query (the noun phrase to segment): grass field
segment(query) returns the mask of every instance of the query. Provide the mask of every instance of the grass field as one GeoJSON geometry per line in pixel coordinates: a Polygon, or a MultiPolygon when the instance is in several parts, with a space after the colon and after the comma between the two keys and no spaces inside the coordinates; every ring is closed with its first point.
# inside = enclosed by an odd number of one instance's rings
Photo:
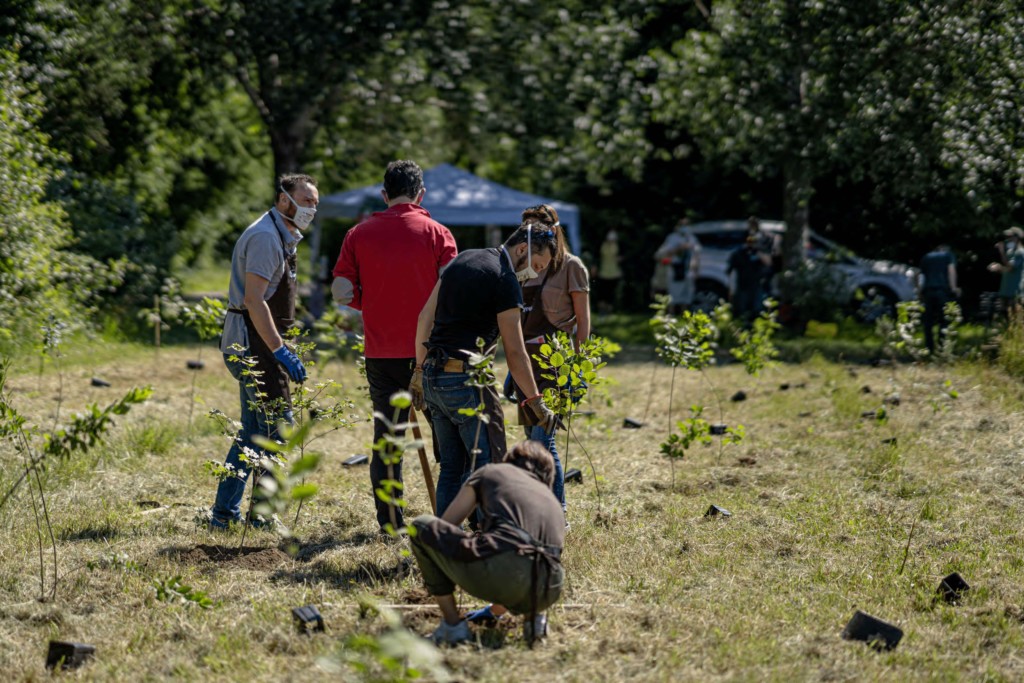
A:
{"type": "MultiPolygon", "coordinates": [[[[813,359],[800,365],[780,365],[754,381],[733,364],[707,373],[723,402],[724,422],[746,426],[747,438],[741,445],[697,447],[675,467],[676,486],[658,446],[668,433],[669,369],[641,361],[612,364],[609,400],[589,406],[597,415],[573,425],[597,472],[600,494],[580,445],[571,444],[567,464],[588,474],[583,485],[568,485],[570,531],[564,556],[569,589],[550,614],[551,636],[531,652],[522,641],[517,623],[481,632],[481,644],[442,651],[442,665],[454,681],[897,680],[1021,680],[1024,676],[1024,390],[988,366],[871,368],[813,359]],[[857,608],[897,625],[906,633],[896,650],[881,653],[839,635],[857,608]],[[941,577],[958,570],[973,587],[956,606],[934,600],[941,577]],[[862,418],[896,391],[901,399],[884,420],[862,418]],[[703,516],[712,503],[732,511],[731,518],[703,516]],[[645,418],[647,427],[623,430],[623,417],[645,418]],[[727,399],[740,388],[749,396],[743,403],[727,399]]],[[[77,680],[308,680],[326,675],[342,680],[393,680],[359,637],[387,632],[386,618],[358,607],[365,595],[393,606],[411,631],[427,635],[438,619],[399,544],[376,539],[367,469],[340,467],[342,458],[369,450],[370,424],[318,441],[326,462],[315,477],[322,490],[302,511],[293,555],[269,532],[249,532],[247,554],[222,554],[241,537],[214,535],[195,523],[196,511],[211,504],[216,483],[201,469],[204,460],[223,457],[228,444],[202,415],[213,407],[237,416],[237,388],[209,346],[197,383],[195,428],[189,437],[190,372],[184,367],[195,347],[77,349],[64,368],[62,416],[91,402],[107,403],[134,385],[153,384],[154,398],[122,419],[104,446],[51,469],[44,480],[59,553],[58,598],[40,603],[38,543],[27,488],[0,511],[0,672],[14,680],[43,680],[47,641],[54,638],[92,643],[98,656],[72,676],[77,680]],[[215,601],[206,611],[187,601],[160,602],[154,584],[177,576],[215,601]],[[311,603],[320,607],[329,631],[300,638],[291,624],[290,608],[311,603]],[[89,386],[94,375],[112,382],[110,389],[89,386]]],[[[58,375],[49,363],[40,379],[37,361],[22,361],[14,367],[7,389],[19,410],[48,429],[57,403],[58,375]]],[[[717,402],[701,375],[678,372],[675,383],[675,418],[682,419],[690,403],[702,402],[717,421],[717,402]]],[[[331,363],[312,372],[341,381],[362,412],[369,412],[354,365],[331,363]]],[[[405,465],[410,515],[430,508],[415,457],[405,465]]],[[[0,481],[6,491],[20,464],[7,443],[0,452],[0,481]]],[[[464,609],[480,604],[462,595],[464,609]]]]}

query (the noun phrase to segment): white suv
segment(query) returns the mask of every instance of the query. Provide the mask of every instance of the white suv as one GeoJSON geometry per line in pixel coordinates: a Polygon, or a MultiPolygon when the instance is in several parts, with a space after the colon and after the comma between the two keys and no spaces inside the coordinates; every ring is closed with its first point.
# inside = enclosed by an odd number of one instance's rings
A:
{"type": "MultiPolygon", "coordinates": [[[[860,258],[851,251],[811,231],[808,238],[807,253],[809,264],[826,266],[832,275],[838,273],[844,298],[863,320],[872,321],[882,315],[893,313],[897,302],[915,299],[918,269],[904,264],[860,258]]],[[[747,220],[723,220],[697,223],[689,226],[702,248],[696,287],[695,305],[703,310],[712,310],[719,300],[728,300],[730,279],[726,272],[730,253],[743,245],[747,234],[747,220]]],[[[782,222],[761,220],[761,231],[780,238],[786,227],[782,222]]]]}

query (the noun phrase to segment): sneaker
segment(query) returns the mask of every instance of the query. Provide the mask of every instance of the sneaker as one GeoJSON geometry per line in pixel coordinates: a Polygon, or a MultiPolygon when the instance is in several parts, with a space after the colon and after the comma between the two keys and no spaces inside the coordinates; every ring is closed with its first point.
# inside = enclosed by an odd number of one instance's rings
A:
{"type": "Polygon", "coordinates": [[[450,645],[455,645],[473,640],[473,636],[465,619],[453,625],[449,624],[442,619],[441,623],[432,635],[433,642],[437,645],[445,644],[450,645]]]}
{"type": "Polygon", "coordinates": [[[496,626],[499,619],[504,618],[504,614],[498,616],[493,613],[492,609],[492,605],[488,605],[480,609],[472,611],[466,614],[465,620],[470,623],[476,624],[490,628],[496,626]]]}
{"type": "Polygon", "coordinates": [[[546,614],[541,613],[535,616],[533,620],[526,620],[523,625],[524,637],[527,641],[536,640],[544,638],[548,635],[547,620],[546,614]]]}

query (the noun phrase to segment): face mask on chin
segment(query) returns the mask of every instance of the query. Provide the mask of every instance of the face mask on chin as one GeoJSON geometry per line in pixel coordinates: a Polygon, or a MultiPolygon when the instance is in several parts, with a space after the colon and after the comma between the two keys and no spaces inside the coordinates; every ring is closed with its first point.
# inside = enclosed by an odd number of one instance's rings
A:
{"type": "Polygon", "coordinates": [[[289,193],[281,188],[281,190],[296,208],[296,214],[288,219],[300,230],[305,230],[312,222],[316,213],[316,209],[312,207],[304,207],[299,205],[289,193]]]}
{"type": "Polygon", "coordinates": [[[521,283],[523,283],[531,279],[538,277],[539,273],[532,268],[532,243],[531,236],[532,230],[527,230],[528,235],[527,248],[525,256],[526,263],[526,267],[516,271],[517,280],[521,283]]]}

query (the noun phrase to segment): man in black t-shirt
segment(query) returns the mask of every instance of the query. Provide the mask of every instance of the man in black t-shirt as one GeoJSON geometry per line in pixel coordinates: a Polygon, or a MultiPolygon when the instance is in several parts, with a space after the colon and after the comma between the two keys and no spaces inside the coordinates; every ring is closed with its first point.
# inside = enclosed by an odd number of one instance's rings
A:
{"type": "Polygon", "coordinates": [[[510,373],[529,398],[522,401],[549,433],[555,426],[555,415],[546,407],[536,385],[522,335],[520,313],[523,301],[519,283],[534,277],[548,266],[555,252],[555,233],[545,225],[529,223],[521,225],[502,247],[464,251],[448,264],[419,316],[416,339],[416,364],[410,388],[415,406],[420,409],[429,404],[433,429],[438,441],[440,462],[436,500],[438,516],[443,514],[472,470],[505,455],[504,417],[495,387],[471,387],[467,361],[477,350],[477,339],[483,339],[485,353],[493,355],[498,335],[502,338],[510,373]],[[459,411],[475,411],[481,404],[488,419],[486,425],[474,414],[459,411]]]}

